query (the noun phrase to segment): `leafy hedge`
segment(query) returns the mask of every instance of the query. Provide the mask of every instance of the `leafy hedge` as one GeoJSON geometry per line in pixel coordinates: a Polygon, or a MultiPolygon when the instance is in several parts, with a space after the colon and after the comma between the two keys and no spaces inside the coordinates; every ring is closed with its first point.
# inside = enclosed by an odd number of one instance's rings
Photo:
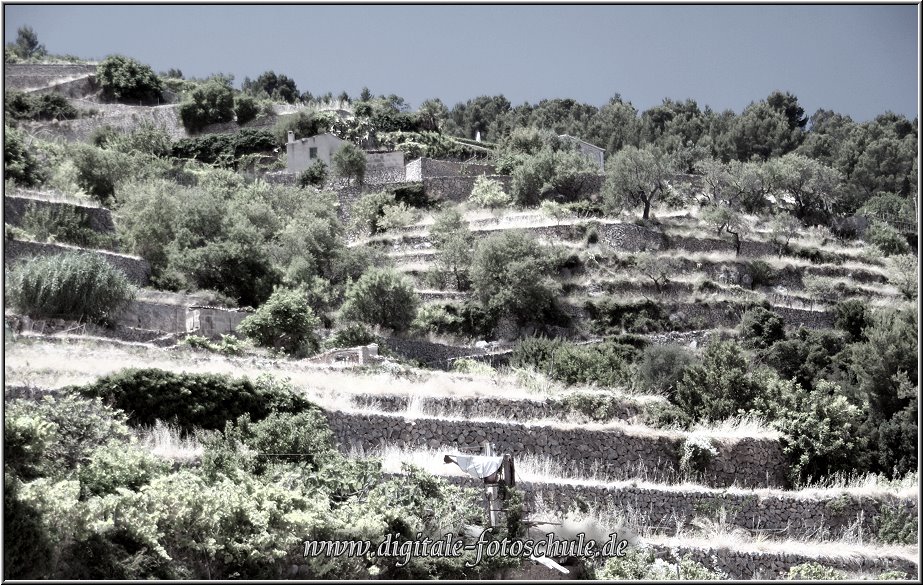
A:
{"type": "Polygon", "coordinates": [[[79,111],[68,102],[66,98],[59,94],[49,94],[37,95],[14,91],[5,91],[4,111],[8,119],[15,120],[69,120],[79,118],[79,111]]]}
{"type": "Polygon", "coordinates": [[[188,432],[198,426],[207,429],[222,429],[228,421],[247,413],[255,421],[263,419],[273,412],[298,412],[314,408],[313,404],[295,394],[288,385],[275,382],[267,375],[252,383],[248,378],[234,379],[214,374],[175,373],[157,369],[128,369],[100,378],[97,382],[73,389],[85,396],[101,398],[112,406],[126,411],[131,425],[154,425],[157,420],[174,423],[188,432]]]}
{"type": "Polygon", "coordinates": [[[194,138],[182,139],[176,142],[173,147],[173,156],[177,158],[195,159],[208,164],[219,163],[226,166],[233,166],[235,160],[247,154],[271,150],[276,147],[272,133],[266,130],[250,129],[244,129],[238,132],[230,134],[211,134],[194,138]]]}

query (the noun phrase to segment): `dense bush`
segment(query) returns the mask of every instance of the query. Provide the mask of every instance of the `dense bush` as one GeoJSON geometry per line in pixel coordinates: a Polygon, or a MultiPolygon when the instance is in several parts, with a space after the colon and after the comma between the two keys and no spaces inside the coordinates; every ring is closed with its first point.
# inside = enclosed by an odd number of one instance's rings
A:
{"type": "Polygon", "coordinates": [[[794,379],[806,389],[812,389],[816,381],[833,376],[833,371],[840,366],[838,355],[846,346],[842,335],[828,330],[812,330],[801,328],[788,339],[776,342],[759,353],[764,362],[777,370],[784,380],[794,379]]]}
{"type": "Polygon", "coordinates": [[[326,164],[322,160],[318,160],[302,172],[298,178],[299,186],[303,188],[308,186],[321,187],[326,183],[328,173],[326,164]]]}
{"type": "Polygon", "coordinates": [[[499,181],[482,176],[478,176],[474,183],[468,200],[472,205],[485,208],[504,208],[509,206],[512,202],[512,198],[503,190],[503,186],[499,181]]]}
{"type": "Polygon", "coordinates": [[[22,132],[9,126],[5,126],[4,133],[4,179],[13,181],[21,185],[28,187],[36,185],[45,181],[48,176],[32,152],[27,146],[25,137],[22,132]]]}
{"type": "Polygon", "coordinates": [[[296,394],[287,385],[276,382],[266,375],[253,382],[246,378],[233,379],[213,374],[179,374],[157,369],[127,369],[100,379],[93,383],[72,389],[85,396],[101,398],[107,403],[128,413],[128,421],[134,425],[153,426],[157,420],[173,423],[188,431],[198,427],[209,429],[223,429],[226,421],[233,420],[243,414],[248,414],[256,421],[261,420],[274,411],[285,412],[298,412],[312,408],[311,404],[296,394]]]}
{"type": "Polygon", "coordinates": [[[365,235],[374,235],[386,230],[383,221],[386,208],[394,205],[394,194],[387,191],[364,193],[354,205],[351,211],[353,225],[361,229],[365,235]]]}
{"type": "Polygon", "coordinates": [[[600,301],[587,301],[584,306],[591,318],[591,326],[594,332],[602,334],[621,333],[623,330],[630,333],[651,333],[659,331],[678,328],[676,324],[670,322],[661,305],[649,300],[638,302],[626,302],[608,298],[600,301]]]}
{"type": "Polygon", "coordinates": [[[91,399],[67,394],[59,397],[46,396],[40,401],[15,400],[8,403],[6,411],[5,446],[5,464],[23,479],[60,476],[75,468],[79,462],[84,461],[91,453],[111,440],[126,441],[130,435],[124,414],[105,405],[98,399],[91,399]]]}
{"type": "Polygon", "coordinates": [[[330,337],[325,340],[324,345],[328,348],[346,348],[369,345],[377,340],[376,336],[371,332],[367,326],[360,323],[346,323],[335,331],[330,337]]]}
{"type": "Polygon", "coordinates": [[[77,184],[97,201],[105,205],[112,203],[115,197],[116,188],[129,172],[132,165],[131,159],[123,153],[82,144],[74,146],[71,152],[71,156],[77,171],[77,184]]]}
{"type": "Polygon", "coordinates": [[[785,337],[783,319],[777,314],[762,307],[755,307],[748,310],[742,315],[739,328],[741,337],[745,344],[750,347],[759,349],[766,348],[785,337]]]}
{"type": "Polygon", "coordinates": [[[320,324],[309,304],[306,294],[302,291],[277,288],[265,303],[260,306],[255,313],[245,318],[238,326],[238,330],[261,346],[281,350],[298,358],[315,353],[319,345],[318,339],[314,331],[320,324]]]}
{"type": "Polygon", "coordinates": [[[226,167],[234,167],[238,159],[247,154],[270,151],[275,147],[274,140],[271,132],[264,130],[248,128],[234,133],[224,134],[213,134],[178,140],[173,147],[172,156],[179,158],[188,158],[211,164],[216,163],[226,167]]]}
{"type": "Polygon", "coordinates": [[[150,67],[130,58],[118,55],[106,57],[97,67],[96,78],[106,98],[112,99],[128,103],[133,103],[139,101],[150,102],[159,98],[162,90],[162,82],[150,67]]]}
{"type": "Polygon", "coordinates": [[[509,315],[520,325],[531,323],[558,325],[562,319],[558,303],[559,286],[549,276],[555,263],[553,250],[542,246],[532,237],[521,231],[506,231],[481,240],[475,250],[470,271],[472,286],[476,298],[488,311],[498,315],[509,315]]]}
{"type": "Polygon", "coordinates": [[[16,265],[10,272],[7,293],[10,303],[24,313],[37,318],[62,318],[91,321],[104,324],[110,322],[133,297],[135,291],[122,272],[115,268],[98,255],[90,253],[64,253],[51,256],[33,258],[16,265]]]}
{"type": "Polygon", "coordinates": [[[865,303],[857,299],[852,299],[839,302],[834,308],[835,322],[835,327],[844,331],[849,335],[851,340],[856,341],[860,341],[864,339],[864,335],[863,331],[869,324],[869,316],[865,303]]]}
{"type": "Polygon", "coordinates": [[[905,237],[896,229],[888,224],[880,222],[875,222],[867,232],[866,237],[869,243],[875,246],[886,256],[906,254],[911,250],[905,237]]]}
{"type": "Polygon", "coordinates": [[[623,387],[629,385],[632,379],[631,365],[638,355],[638,349],[632,346],[609,341],[597,344],[578,346],[558,340],[540,338],[526,338],[518,343],[510,357],[510,364],[516,367],[528,367],[569,385],[588,384],[611,387],[623,387]]]}
{"type": "Polygon", "coordinates": [[[693,420],[722,420],[737,414],[739,410],[749,410],[760,393],[760,388],[749,374],[748,359],[734,342],[716,341],[709,344],[705,349],[700,363],[691,365],[686,368],[673,396],[673,402],[689,414],[693,420]]]}
{"type": "Polygon", "coordinates": [[[234,100],[234,112],[238,125],[243,125],[255,119],[260,111],[259,104],[253,97],[245,95],[238,95],[234,100]]]}
{"type": "Polygon", "coordinates": [[[78,118],[79,112],[67,100],[63,95],[53,93],[37,95],[14,91],[5,91],[4,96],[4,109],[8,120],[68,120],[78,118]]]}
{"type": "Polygon", "coordinates": [[[191,132],[196,132],[208,125],[234,120],[234,100],[233,91],[230,85],[219,80],[213,79],[193,90],[188,97],[179,107],[178,114],[185,128],[191,132]]]}
{"type": "Polygon", "coordinates": [[[340,317],[345,320],[357,321],[371,325],[376,325],[399,331],[407,330],[415,317],[419,301],[410,281],[392,270],[375,268],[365,273],[347,290],[340,317]]]}
{"type": "Polygon", "coordinates": [[[682,378],[685,368],[693,363],[693,355],[680,345],[663,345],[651,344],[644,349],[636,365],[636,384],[638,388],[646,392],[658,394],[672,394],[675,390],[678,383],[682,378]]]}
{"type": "Polygon", "coordinates": [[[81,492],[84,497],[92,495],[103,495],[115,492],[117,488],[137,490],[155,477],[169,471],[169,464],[141,448],[133,445],[126,445],[119,441],[113,440],[97,448],[89,454],[88,460],[80,467],[77,475],[81,485],[81,492]]]}

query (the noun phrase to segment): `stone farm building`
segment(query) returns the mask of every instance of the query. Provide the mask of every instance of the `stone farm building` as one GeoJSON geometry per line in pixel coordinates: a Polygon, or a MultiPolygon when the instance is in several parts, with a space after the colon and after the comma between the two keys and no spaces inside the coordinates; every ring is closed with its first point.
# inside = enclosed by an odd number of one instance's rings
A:
{"type": "MultiPolygon", "coordinates": [[[[309,137],[296,139],[294,133],[289,131],[286,145],[287,165],[287,172],[298,175],[319,160],[330,167],[333,154],[347,142],[330,133],[324,133],[309,137]]],[[[400,151],[374,151],[366,150],[366,178],[372,182],[381,181],[403,181],[405,172],[404,165],[404,153],[400,151]]]]}
{"type": "Polygon", "coordinates": [[[604,161],[605,149],[599,147],[578,138],[563,134],[558,138],[574,143],[578,152],[592,162],[598,165],[600,173],[604,172],[604,161]]]}

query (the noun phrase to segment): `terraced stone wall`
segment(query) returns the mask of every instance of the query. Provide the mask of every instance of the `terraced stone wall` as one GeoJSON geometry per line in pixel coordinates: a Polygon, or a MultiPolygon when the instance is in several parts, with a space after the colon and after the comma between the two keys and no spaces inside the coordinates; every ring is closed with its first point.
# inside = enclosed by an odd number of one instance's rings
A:
{"type": "Polygon", "coordinates": [[[497,175],[496,168],[492,165],[486,164],[464,163],[432,159],[423,157],[409,162],[405,167],[406,171],[406,181],[420,181],[424,179],[438,177],[456,177],[484,175],[497,175]]]}
{"type": "Polygon", "coordinates": [[[150,275],[150,264],[142,258],[100,250],[89,250],[61,244],[36,242],[6,239],[4,243],[5,255],[5,262],[8,266],[13,262],[36,256],[48,256],[64,253],[87,252],[99,255],[111,265],[124,273],[130,282],[143,287],[149,283],[150,275]]]}
{"type": "Polygon", "coordinates": [[[890,570],[904,571],[913,578],[917,575],[917,564],[905,558],[897,556],[873,557],[818,557],[792,552],[767,552],[732,550],[718,548],[706,549],[672,544],[670,547],[662,546],[654,548],[682,557],[687,556],[709,568],[717,568],[725,573],[732,579],[778,579],[792,567],[809,562],[813,562],[845,571],[858,571],[870,573],[880,573],[890,570]]]}
{"type": "Polygon", "coordinates": [[[52,83],[56,80],[83,75],[96,74],[97,64],[5,64],[4,81],[5,89],[12,90],[21,90],[41,87],[52,83]]]}
{"type": "Polygon", "coordinates": [[[385,338],[382,343],[385,348],[398,355],[407,359],[413,359],[430,366],[448,368],[450,359],[468,356],[485,352],[474,348],[451,346],[419,340],[396,338],[385,338]]]}
{"type": "Polygon", "coordinates": [[[809,535],[826,528],[836,534],[849,527],[861,517],[869,524],[885,509],[900,510],[916,518],[919,501],[915,498],[900,498],[890,495],[871,497],[851,494],[844,492],[821,497],[798,497],[789,492],[751,492],[703,490],[663,489],[625,485],[585,485],[533,482],[517,482],[530,502],[539,498],[544,505],[565,512],[574,501],[582,501],[592,506],[637,510],[645,514],[650,525],[667,534],[674,533],[678,522],[682,523],[696,516],[715,517],[723,508],[728,523],[752,530],[784,530],[789,537],[809,535]]]}
{"type": "Polygon", "coordinates": [[[71,203],[38,199],[7,194],[4,198],[4,221],[9,224],[19,226],[27,213],[31,210],[60,210],[66,208],[70,208],[86,218],[88,226],[95,231],[102,233],[114,233],[115,229],[114,223],[109,209],[104,208],[79,205],[71,203]]]}
{"type": "MultiPolygon", "coordinates": [[[[421,396],[416,398],[421,408],[426,412],[451,413],[455,416],[465,418],[484,418],[519,421],[560,418],[568,413],[561,399],[533,400],[527,399],[508,399],[500,397],[450,397],[421,396]]],[[[353,404],[358,408],[379,410],[387,412],[403,412],[408,408],[411,398],[407,395],[385,395],[361,394],[353,397],[353,404]]],[[[611,418],[625,420],[637,414],[639,409],[637,403],[624,401],[615,404],[611,418]]]]}
{"type": "MultiPolygon", "coordinates": [[[[621,473],[643,467],[667,477],[678,476],[680,451],[684,438],[682,434],[632,434],[617,428],[593,429],[577,427],[540,426],[498,421],[492,422],[428,418],[409,418],[388,414],[327,411],[327,419],[340,447],[348,451],[353,444],[369,451],[386,444],[407,447],[478,449],[482,441],[490,439],[501,452],[526,453],[551,457],[574,469],[615,477],[621,473]]],[[[718,444],[719,454],[708,464],[701,479],[711,486],[726,487],[732,484],[749,487],[784,487],[787,464],[777,440],[743,438],[733,442],[718,444]]]]}
{"type": "MultiPolygon", "coordinates": [[[[451,176],[449,177],[437,177],[423,178],[424,191],[430,199],[438,201],[449,201],[460,203],[468,200],[477,177],[473,176],[451,176]]],[[[489,178],[500,182],[504,191],[509,192],[511,185],[511,177],[507,175],[484,175],[489,178]]]]}

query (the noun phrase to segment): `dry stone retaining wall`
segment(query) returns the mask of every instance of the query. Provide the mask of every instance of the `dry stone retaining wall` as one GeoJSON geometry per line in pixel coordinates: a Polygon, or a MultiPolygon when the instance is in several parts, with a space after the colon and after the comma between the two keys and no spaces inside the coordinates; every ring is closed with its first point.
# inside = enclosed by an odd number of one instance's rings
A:
{"type": "Polygon", "coordinates": [[[712,548],[707,549],[680,545],[654,545],[654,549],[683,557],[687,555],[692,559],[710,568],[717,568],[727,574],[730,579],[777,579],[793,567],[805,563],[812,562],[846,571],[859,571],[869,573],[879,573],[891,570],[904,571],[913,578],[917,575],[918,565],[911,560],[898,556],[866,557],[816,557],[794,552],[766,552],[712,548]]]}
{"type": "Polygon", "coordinates": [[[29,210],[42,209],[60,210],[66,208],[70,208],[86,218],[88,226],[95,231],[102,233],[114,233],[115,229],[114,223],[109,209],[98,207],[86,206],[73,203],[57,201],[51,201],[35,198],[12,195],[6,194],[4,198],[4,222],[13,225],[21,225],[23,218],[29,210]]]}
{"type": "MultiPolygon", "coordinates": [[[[489,417],[501,420],[520,421],[561,418],[569,413],[568,409],[562,404],[563,400],[557,399],[536,400],[532,399],[510,399],[499,397],[448,397],[420,396],[415,397],[426,412],[449,413],[457,417],[472,418],[476,417],[481,418],[489,417]]],[[[407,395],[381,394],[359,394],[352,397],[353,405],[358,408],[391,412],[405,412],[410,403],[411,397],[407,395]]],[[[612,419],[627,420],[639,412],[638,404],[628,401],[617,403],[617,411],[613,414],[612,419]]]]}
{"type": "Polygon", "coordinates": [[[15,261],[37,256],[49,256],[64,253],[86,252],[99,255],[111,265],[124,273],[131,283],[141,286],[147,285],[150,277],[150,264],[142,258],[102,250],[88,249],[54,243],[44,243],[6,239],[4,243],[5,263],[8,265],[15,261]]]}
{"type": "MultiPolygon", "coordinates": [[[[473,176],[454,176],[452,177],[439,177],[423,178],[424,191],[431,200],[461,203],[468,200],[477,177],[473,176]]],[[[489,178],[500,182],[504,191],[509,193],[511,185],[511,177],[507,175],[483,175],[489,178]]]]}
{"type": "Polygon", "coordinates": [[[421,181],[425,179],[439,177],[459,177],[483,175],[497,175],[495,166],[488,164],[464,163],[427,158],[423,157],[407,163],[405,170],[406,181],[421,181]]]}
{"type": "Polygon", "coordinates": [[[23,90],[44,87],[56,81],[78,76],[92,75],[96,73],[97,64],[5,64],[4,79],[5,90],[23,90]]]}
{"type": "Polygon", "coordinates": [[[835,534],[840,533],[863,516],[865,523],[871,523],[884,509],[901,510],[916,518],[919,501],[915,498],[900,498],[889,495],[877,498],[849,494],[845,492],[824,497],[799,497],[790,492],[751,493],[707,490],[678,490],[626,485],[583,485],[521,481],[516,483],[530,501],[540,498],[544,505],[565,513],[574,501],[582,501],[592,506],[637,510],[648,516],[650,525],[671,534],[676,531],[677,521],[687,521],[696,516],[716,517],[723,508],[728,523],[751,530],[778,530],[793,538],[813,534],[822,529],[829,529],[835,534]]]}
{"type": "MultiPolygon", "coordinates": [[[[528,453],[554,458],[577,471],[598,470],[599,474],[611,476],[641,467],[651,469],[666,476],[677,476],[679,471],[679,453],[684,439],[682,434],[662,434],[636,435],[617,429],[592,430],[588,429],[530,425],[506,422],[493,422],[427,418],[408,418],[391,414],[326,411],[327,420],[341,448],[348,451],[353,444],[369,451],[384,445],[439,448],[449,446],[465,449],[477,449],[484,440],[491,440],[501,452],[528,453]]],[[[786,461],[777,440],[744,438],[732,443],[718,445],[719,453],[709,464],[703,475],[703,481],[713,486],[724,487],[735,484],[747,487],[779,487],[785,485],[786,461]]]]}

